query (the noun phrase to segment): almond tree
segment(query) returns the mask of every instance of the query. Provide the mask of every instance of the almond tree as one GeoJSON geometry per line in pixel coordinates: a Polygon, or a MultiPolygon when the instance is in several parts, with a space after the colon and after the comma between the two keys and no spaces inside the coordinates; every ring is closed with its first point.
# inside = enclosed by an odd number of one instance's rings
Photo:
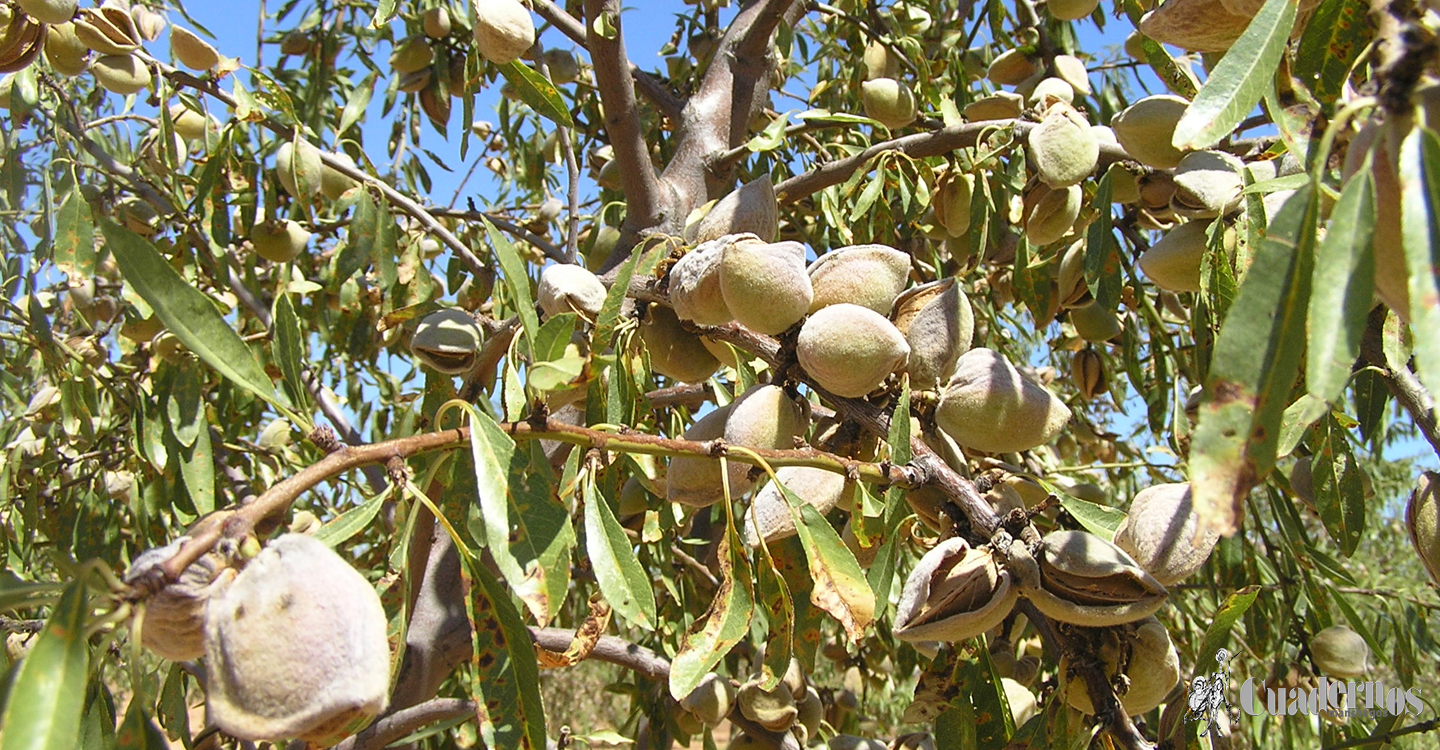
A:
{"type": "Polygon", "coordinates": [[[514,0],[260,3],[258,30],[202,27],[179,1],[0,0],[4,276],[0,628],[7,634],[0,747],[569,747],[573,742],[782,748],[1358,746],[1433,742],[1440,535],[1435,390],[1440,384],[1440,78],[1436,9],[1413,0],[897,1],[701,0],[695,4],[514,0]],[[633,29],[674,25],[654,69],[633,29]],[[1316,710],[1310,695],[1365,716],[1268,715],[1316,710]],[[605,711],[574,708],[604,690],[605,711]]]}

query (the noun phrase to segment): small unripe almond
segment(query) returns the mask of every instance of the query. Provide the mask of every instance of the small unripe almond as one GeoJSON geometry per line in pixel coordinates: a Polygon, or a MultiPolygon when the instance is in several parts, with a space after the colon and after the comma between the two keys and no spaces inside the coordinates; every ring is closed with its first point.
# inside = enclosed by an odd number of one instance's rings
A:
{"type": "Polygon", "coordinates": [[[888,319],[870,309],[849,303],[841,303],[824,308],[811,315],[802,327],[796,345],[796,356],[802,367],[822,388],[838,396],[856,398],[864,396],[880,385],[891,373],[904,366],[911,350],[903,335],[888,319]]]}
{"type": "Polygon", "coordinates": [[[910,255],[879,243],[838,248],[822,255],[809,266],[808,273],[813,289],[813,299],[809,310],[813,312],[830,305],[846,302],[863,306],[883,315],[889,313],[896,298],[908,283],[911,263],[910,255]]]}
{"type": "Polygon", "coordinates": [[[1083,400],[1088,401],[1092,400],[1098,395],[1104,392],[1108,385],[1108,379],[1102,357],[1093,348],[1085,348],[1074,353],[1071,363],[1071,377],[1083,400]]]}
{"type": "Polygon", "coordinates": [[[286,220],[264,221],[255,225],[251,231],[250,240],[256,251],[262,258],[278,263],[291,261],[304,251],[312,234],[292,220],[286,220]]]}
{"type": "Polygon", "coordinates": [[[1411,542],[1433,582],[1440,586],[1440,474],[1423,471],[1407,505],[1406,520],[1411,542]]]}
{"type": "Polygon", "coordinates": [[[1192,292],[1200,290],[1200,270],[1202,258],[1208,247],[1207,233],[1209,221],[1193,221],[1177,225],[1143,253],[1139,260],[1139,266],[1148,278],[1160,288],[1175,292],[1192,292]]]}
{"type": "Polygon", "coordinates": [[[1042,246],[1058,241],[1068,233],[1079,216],[1083,195],[1079,185],[1053,189],[1042,183],[1033,187],[1025,199],[1026,208],[1024,225],[1026,237],[1032,246],[1042,246]]]}
{"type": "Polygon", "coordinates": [[[581,70],[580,65],[575,56],[570,50],[554,48],[544,51],[543,57],[552,81],[561,85],[573,82],[579,78],[581,70]]]}
{"type": "Polygon", "coordinates": [[[1315,664],[1326,676],[1344,678],[1359,678],[1364,676],[1368,668],[1369,648],[1364,638],[1350,628],[1343,626],[1333,626],[1316,633],[1309,642],[1309,649],[1315,664]]]}
{"type": "Polygon", "coordinates": [[[445,374],[455,375],[468,372],[474,364],[483,340],[483,331],[473,317],[464,311],[456,309],[444,309],[428,315],[421,320],[410,343],[410,352],[429,368],[445,374]]]}
{"type": "Polygon", "coordinates": [[[892,130],[902,128],[912,123],[917,117],[916,101],[910,88],[902,82],[889,78],[879,78],[864,82],[861,87],[862,99],[866,115],[892,130]]]}
{"type": "Polygon", "coordinates": [[[896,302],[892,318],[897,328],[905,337],[911,350],[905,370],[909,373],[911,388],[925,390],[936,388],[953,372],[957,360],[970,348],[974,333],[974,315],[969,300],[954,278],[947,278],[916,287],[904,293],[896,302]]]}
{"type": "Polygon", "coordinates": [[[749,233],[766,242],[773,242],[778,231],[778,205],[773,185],[767,175],[743,185],[720,199],[697,225],[694,242],[698,244],[714,240],[726,235],[749,233]]]}
{"type": "Polygon", "coordinates": [[[1099,5],[1099,0],[1047,0],[1046,9],[1052,17],[1065,21],[1075,21],[1090,16],[1099,5]]]}
{"type": "Polygon", "coordinates": [[[1169,169],[1177,166],[1184,154],[1172,145],[1172,138],[1177,124],[1189,105],[1188,101],[1180,97],[1171,95],[1155,95],[1140,100],[1118,114],[1112,120],[1110,125],[1121,145],[1130,156],[1150,167],[1157,169],[1169,169]]]}
{"type": "Polygon", "coordinates": [[[950,237],[962,237],[967,234],[971,224],[973,192],[975,178],[973,174],[948,170],[937,182],[932,201],[932,205],[936,222],[943,227],[950,237]]]}
{"type": "Polygon", "coordinates": [[[1101,306],[1094,300],[1083,305],[1073,308],[1070,313],[1070,320],[1078,335],[1087,342],[1098,343],[1109,341],[1122,333],[1123,328],[1115,311],[1101,306]]]}
{"type": "Polygon", "coordinates": [[[673,307],[678,317],[702,325],[723,325],[735,319],[725,301],[721,285],[721,263],[726,247],[743,238],[754,236],[740,235],[725,237],[698,245],[681,258],[672,266],[669,276],[669,293],[673,307]]]}
{"type": "Polygon", "coordinates": [[[741,239],[724,248],[720,270],[721,291],[726,305],[739,323],[760,333],[772,335],[781,333],[800,321],[810,308],[813,298],[813,288],[804,264],[804,247],[796,242],[767,243],[754,239],[741,239]]]}
{"type": "MultiPolygon", "coordinates": [[[[759,546],[761,538],[767,543],[796,535],[796,525],[790,506],[773,479],[755,494],[746,517],[743,532],[745,542],[752,547],[759,546]]],[[[793,494],[816,509],[823,516],[839,504],[847,490],[854,490],[843,474],[813,467],[787,467],[776,470],[777,480],[793,494]]]]}
{"type": "Polygon", "coordinates": [[[1012,49],[1002,53],[993,60],[987,72],[987,77],[992,82],[998,85],[1004,85],[1015,86],[1040,72],[1042,68],[1036,60],[1020,50],[1012,49]]]}
{"type": "Polygon", "coordinates": [[[205,71],[215,67],[220,63],[221,57],[214,47],[189,30],[178,26],[172,26],[170,32],[171,51],[177,61],[192,70],[205,71]]]}
{"type": "Polygon", "coordinates": [[[972,122],[995,120],[1014,119],[1019,117],[1025,106],[1025,98],[1011,92],[1001,91],[994,94],[980,98],[966,105],[962,112],[967,121],[972,122]]]}
{"type": "Polygon", "coordinates": [[[426,11],[422,19],[422,25],[425,35],[432,39],[443,39],[449,35],[452,27],[450,16],[447,8],[440,6],[426,11]]]}
{"type": "Polygon", "coordinates": [[[17,3],[22,11],[36,20],[46,24],[59,24],[72,20],[78,8],[78,0],[17,0],[17,3]]]}
{"type": "Polygon", "coordinates": [[[93,74],[102,87],[111,92],[125,96],[137,93],[150,85],[152,78],[149,68],[133,54],[104,55],[93,62],[91,69],[93,74]]]}
{"type": "Polygon", "coordinates": [[[1221,151],[1201,151],[1187,154],[1182,158],[1173,175],[1175,190],[1170,205],[1179,215],[1191,218],[1211,218],[1235,212],[1241,206],[1241,192],[1244,187],[1242,172],[1245,164],[1237,157],[1221,151]]]}
{"type": "MultiPolygon", "coordinates": [[[[709,458],[683,456],[672,459],[667,469],[665,493],[668,501],[695,507],[707,507],[723,499],[722,476],[719,462],[709,458]]],[[[723,436],[731,407],[725,406],[714,410],[694,422],[682,435],[684,440],[699,441],[714,440],[723,436]]],[[[731,487],[732,497],[741,493],[743,489],[731,487]]]]}
{"type": "Polygon", "coordinates": [[[78,39],[73,22],[66,22],[49,26],[44,46],[45,55],[52,68],[63,75],[70,76],[78,76],[89,68],[89,49],[78,39]]]}
{"type": "Polygon", "coordinates": [[[677,381],[691,383],[702,382],[719,369],[720,363],[704,345],[699,337],[684,330],[679,319],[671,309],[658,305],[652,305],[648,310],[646,318],[640,325],[640,334],[650,355],[651,365],[654,371],[677,381]]]}
{"type": "Polygon", "coordinates": [[[542,273],[538,288],[538,302],[548,318],[566,312],[576,312],[589,321],[595,321],[607,297],[607,289],[595,274],[581,266],[573,264],[555,264],[546,268],[542,273]]]}
{"type": "Polygon", "coordinates": [[[427,38],[420,36],[409,38],[391,53],[390,64],[393,70],[402,74],[412,73],[429,67],[434,59],[434,52],[427,38]]]}
{"type": "Polygon", "coordinates": [[[1191,576],[1203,566],[1219,539],[1219,534],[1202,525],[1194,510],[1189,483],[1166,483],[1147,488],[1136,495],[1114,538],[1114,543],[1128,554],[1158,581],[1167,586],[1177,583],[1191,576]]]}
{"type": "Polygon", "coordinates": [[[285,191],[298,200],[307,201],[320,193],[323,179],[323,163],[318,149],[306,139],[298,137],[293,141],[285,141],[276,152],[276,175],[285,191]]]}
{"type": "Polygon", "coordinates": [[[1002,453],[1029,450],[1052,440],[1070,419],[1070,409],[1046,388],[1025,377],[1001,354],[986,348],[976,348],[959,357],[954,375],[945,387],[936,410],[936,425],[961,446],[992,453],[1002,453]]]}
{"type": "Polygon", "coordinates": [[[473,30],[477,51],[488,60],[497,65],[502,65],[514,61],[530,49],[535,40],[535,30],[529,10],[517,0],[473,0],[476,16],[476,22],[473,30]]]}
{"type": "Polygon", "coordinates": [[[872,40],[866,45],[863,56],[863,61],[866,68],[867,80],[885,78],[896,79],[901,71],[901,62],[899,56],[895,53],[885,44],[878,40],[872,40]]]}
{"type": "Polygon", "coordinates": [[[1079,184],[1095,170],[1099,155],[1099,145],[1084,118],[1069,104],[1059,103],[1049,108],[1041,123],[1029,133],[1030,152],[1040,178],[1053,188],[1061,188],[1079,184]]]}

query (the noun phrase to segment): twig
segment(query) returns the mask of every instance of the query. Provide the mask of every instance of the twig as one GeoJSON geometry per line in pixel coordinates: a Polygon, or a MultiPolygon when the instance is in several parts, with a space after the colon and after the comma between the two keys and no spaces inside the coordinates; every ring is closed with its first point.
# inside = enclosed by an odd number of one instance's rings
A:
{"type": "Polygon", "coordinates": [[[334,750],[379,750],[429,724],[475,715],[475,704],[469,700],[453,698],[435,698],[418,705],[402,709],[379,719],[364,730],[336,745],[334,750]]]}
{"type": "Polygon", "coordinates": [[[1425,438],[1437,455],[1440,456],[1440,427],[1437,427],[1435,402],[1433,397],[1406,366],[1392,368],[1385,355],[1382,341],[1386,308],[1382,305],[1371,311],[1366,330],[1361,342],[1361,359],[1376,369],[1382,381],[1397,401],[1411,416],[1417,429],[1425,438]]]}
{"type": "MultiPolygon", "coordinates": [[[[998,120],[963,124],[925,133],[913,134],[875,144],[856,155],[832,161],[779,183],[775,188],[780,203],[793,203],[828,187],[842,183],[877,156],[888,151],[899,151],[913,157],[921,158],[942,155],[960,148],[974,145],[985,131],[1012,126],[1015,138],[1023,140],[1037,124],[1018,120],[998,120]]],[[[1099,166],[1103,167],[1113,162],[1133,159],[1116,144],[1101,144],[1099,166]]]]}
{"type": "Polygon", "coordinates": [[[673,406],[685,406],[691,408],[696,408],[713,399],[715,390],[708,383],[700,383],[679,385],[647,392],[643,396],[650,404],[652,408],[665,408],[673,406]]]}
{"type": "Polygon", "coordinates": [[[538,248],[546,257],[564,263],[565,250],[548,239],[528,230],[503,216],[492,212],[448,208],[442,209],[432,209],[433,214],[438,217],[454,218],[466,221],[478,221],[483,217],[498,229],[538,248]]]}
{"type": "Polygon", "coordinates": [[[1440,718],[1432,718],[1432,719],[1405,727],[1366,737],[1350,739],[1339,743],[1326,746],[1323,750],[1343,750],[1344,748],[1357,747],[1365,745],[1379,745],[1384,746],[1392,744],[1394,739],[1407,735],[1432,731],[1440,727],[1440,718]]]}
{"type": "MultiPolygon", "coordinates": [[[[416,201],[398,191],[385,182],[341,160],[335,155],[322,150],[320,156],[323,163],[335,171],[374,189],[387,201],[410,216],[428,232],[453,251],[475,273],[480,273],[487,267],[465,243],[460,240],[431,213],[416,201]]],[[[143,51],[136,51],[137,55],[147,64],[153,66],[174,83],[206,94],[233,108],[237,106],[234,99],[212,82],[201,79],[159,61],[143,51]]],[[[267,114],[259,123],[279,136],[288,140],[294,138],[294,131],[280,124],[267,114]]]]}
{"type": "MultiPolygon", "coordinates": [[[[361,446],[344,446],[297,473],[277,482],[253,503],[235,511],[228,521],[197,530],[177,554],[157,569],[157,575],[139,583],[131,595],[136,598],[147,596],[165,583],[178,580],[180,573],[222,538],[244,535],[257,521],[283,511],[302,494],[326,479],[365,465],[409,458],[433,451],[460,448],[469,444],[469,427],[427,433],[361,446]]],[[[568,424],[552,417],[521,422],[500,423],[499,428],[513,439],[543,439],[603,450],[666,456],[718,457],[725,454],[723,440],[699,442],[631,432],[616,434],[568,424]]],[[[912,487],[927,481],[930,475],[926,466],[915,468],[887,463],[868,463],[810,448],[787,450],[752,450],[773,466],[806,466],[831,470],[867,482],[912,487]]],[[[752,464],[757,462],[746,455],[734,455],[729,459],[752,464]]],[[[975,501],[985,502],[976,493],[975,501]]]]}

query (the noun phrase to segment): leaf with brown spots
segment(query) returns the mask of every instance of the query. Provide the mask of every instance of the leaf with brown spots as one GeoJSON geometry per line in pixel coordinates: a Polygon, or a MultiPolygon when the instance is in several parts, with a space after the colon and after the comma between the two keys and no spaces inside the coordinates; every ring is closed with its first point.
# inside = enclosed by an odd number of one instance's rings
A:
{"type": "Polygon", "coordinates": [[[1306,185],[1287,201],[1270,224],[1267,237],[1258,249],[1220,331],[1192,445],[1190,475],[1195,508],[1205,524],[1228,537],[1240,529],[1245,495],[1273,468],[1284,413],[1299,372],[1306,336],[1306,315],[1310,293],[1318,207],[1315,191],[1306,185]]]}
{"type": "Polygon", "coordinates": [[[545,716],[539,689],[539,669],[535,650],[519,610],[512,601],[510,594],[488,569],[473,558],[462,556],[462,573],[466,589],[465,605],[474,635],[469,691],[475,702],[480,734],[485,746],[537,750],[546,747],[545,716]]]}
{"type": "Polygon", "coordinates": [[[728,527],[718,555],[720,566],[720,586],[706,615],[686,637],[682,647],[673,660],[669,677],[669,686],[672,697],[679,700],[690,694],[700,682],[748,632],[754,608],[753,573],[731,522],[728,527]]]}

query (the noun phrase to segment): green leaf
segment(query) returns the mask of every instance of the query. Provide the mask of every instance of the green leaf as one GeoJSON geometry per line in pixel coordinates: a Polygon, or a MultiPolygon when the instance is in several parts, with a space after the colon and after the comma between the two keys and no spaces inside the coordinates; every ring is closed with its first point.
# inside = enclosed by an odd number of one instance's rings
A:
{"type": "Polygon", "coordinates": [[[1150,38],[1141,36],[1140,40],[1146,61],[1163,83],[1174,93],[1184,98],[1192,100],[1196,97],[1197,91],[1194,80],[1187,70],[1180,67],[1165,48],[1150,38]]]}
{"type": "Polygon", "coordinates": [[[633,278],[638,273],[643,279],[651,275],[660,261],[668,255],[665,245],[655,246],[649,253],[640,253],[640,245],[632,250],[632,255],[620,267],[597,318],[593,340],[599,342],[608,342],[620,319],[621,310],[633,278]]]}
{"type": "Polygon", "coordinates": [[[190,502],[196,512],[203,515],[212,512],[215,508],[215,463],[212,444],[208,426],[204,426],[202,411],[202,426],[193,445],[178,447],[181,471],[190,502]]]}
{"type": "Polygon", "coordinates": [[[72,750],[76,745],[85,704],[89,651],[85,633],[87,600],[85,584],[78,580],[69,583],[21,664],[8,693],[8,698],[0,725],[0,750],[72,750]]]}
{"type": "Polygon", "coordinates": [[[1373,188],[1368,167],[1354,175],[1345,186],[1333,210],[1327,235],[1318,247],[1309,312],[1309,343],[1307,367],[1307,389],[1311,395],[1329,402],[1337,401],[1349,379],[1351,368],[1360,352],[1360,343],[1374,296],[1374,260],[1371,245],[1375,216],[1373,188]]]}
{"type": "Polygon", "coordinates": [[[1098,183],[1093,205],[1099,208],[1097,218],[1088,228],[1084,264],[1085,280],[1097,303],[1107,310],[1115,310],[1119,304],[1123,285],[1118,245],[1115,240],[1112,227],[1111,200],[1112,191],[1110,174],[1108,170],[1098,183]]]}
{"type": "Polygon", "coordinates": [[[1331,114],[1356,59],[1369,43],[1373,35],[1373,27],[1369,19],[1369,3],[1364,0],[1333,0],[1318,4],[1308,22],[1292,63],[1292,74],[1309,88],[1311,93],[1321,104],[1327,116],[1331,114]]]}
{"type": "Polygon", "coordinates": [[[342,111],[340,121],[336,128],[335,137],[338,141],[349,128],[356,124],[364,115],[373,95],[374,88],[378,79],[378,73],[372,72],[365,78],[352,90],[342,111]]]}
{"type": "Polygon", "coordinates": [[[372,28],[379,29],[387,25],[395,17],[397,3],[396,0],[379,0],[373,19],[371,24],[372,28]]]}
{"type": "MultiPolygon", "coordinates": [[[[311,411],[309,391],[304,386],[302,376],[303,364],[308,358],[299,320],[289,294],[279,294],[273,306],[272,317],[273,357],[282,374],[282,383],[287,395],[298,411],[308,415],[311,411]]],[[[304,432],[309,432],[309,425],[296,425],[304,432]]]]}
{"type": "Polygon", "coordinates": [[[166,326],[188,349],[229,380],[281,409],[285,409],[267,374],[252,351],[220,314],[208,296],[187,282],[154,247],[149,241],[101,217],[100,222],[106,242],[126,279],[166,326]]]}
{"type": "Polygon", "coordinates": [[[1297,0],[1267,0],[1254,17],[1246,30],[1214,68],[1177,125],[1172,140],[1174,147],[1184,150],[1208,148],[1233,131],[1255,107],[1271,86],[1274,73],[1283,55],[1297,13],[1297,0]]]}
{"type": "Polygon", "coordinates": [[[1345,431],[1330,417],[1318,431],[1321,437],[1311,460],[1313,489],[1317,511],[1328,533],[1346,557],[1353,555],[1361,539],[1365,525],[1365,494],[1359,467],[1349,445],[1345,431]]]}
{"type": "Polygon", "coordinates": [[[656,606],[651,580],[637,558],[632,545],[605,498],[596,491],[593,479],[588,477],[581,482],[584,506],[586,551],[597,582],[606,600],[618,614],[632,624],[646,630],[654,630],[657,623],[656,606]]]}
{"type": "Polygon", "coordinates": [[[345,511],[323,525],[315,534],[316,539],[333,548],[347,541],[368,526],[378,514],[390,492],[388,488],[370,497],[361,504],[345,511]]]}
{"type": "Polygon", "coordinates": [[[1282,417],[1280,436],[1277,444],[1276,457],[1284,457],[1290,455],[1304,437],[1312,425],[1329,411],[1327,402],[1306,393],[1287,407],[1282,417]]]}
{"type": "Polygon", "coordinates": [[[763,550],[757,573],[761,604],[766,614],[769,628],[766,638],[764,662],[769,674],[761,689],[772,690],[782,680],[794,655],[795,610],[793,600],[789,588],[777,567],[775,559],[766,546],[763,550]]]}
{"type": "Polygon", "coordinates": [[[537,363],[561,359],[565,354],[565,349],[570,343],[579,316],[575,313],[570,312],[556,315],[546,320],[537,333],[532,349],[533,359],[537,363]]]}
{"type": "Polygon", "coordinates": [[[519,60],[515,60],[498,67],[502,74],[514,87],[521,100],[541,115],[563,127],[574,127],[574,122],[557,88],[549,80],[519,60]]]}
{"type": "Polygon", "coordinates": [[[1317,191],[1305,187],[1288,200],[1271,224],[1266,238],[1257,251],[1216,341],[1213,362],[1206,385],[1206,396],[1192,441],[1191,480],[1197,513],[1213,528],[1229,535],[1238,529],[1245,496],[1273,467],[1283,414],[1299,371],[1305,338],[1305,313],[1308,307],[1318,218],[1317,191]]]}
{"type": "Polygon", "coordinates": [[[472,622],[474,637],[474,671],[470,686],[477,705],[481,738],[487,747],[538,750],[546,748],[545,715],[540,689],[541,681],[533,643],[519,611],[506,590],[488,569],[474,560],[467,558],[466,572],[475,585],[471,589],[476,597],[465,597],[465,605],[472,622]]]}
{"type": "Polygon", "coordinates": [[[788,122],[788,113],[776,117],[767,127],[744,145],[752,153],[760,153],[774,150],[783,145],[785,132],[788,122]]]}
{"type": "Polygon", "coordinates": [[[96,259],[94,236],[94,225],[90,209],[77,185],[65,197],[55,217],[56,223],[53,244],[53,260],[58,269],[72,277],[87,278],[93,275],[96,259]]]}
{"type": "Polygon", "coordinates": [[[1107,540],[1113,540],[1115,533],[1127,515],[1118,509],[1104,506],[1076,498],[1047,486],[1060,500],[1061,506],[1068,512],[1088,531],[1107,540]]]}
{"type": "Polygon", "coordinates": [[[1260,585],[1249,585],[1230,595],[1210,619],[1203,640],[1203,644],[1198,653],[1202,663],[1195,666],[1196,672],[1204,672],[1209,670],[1208,660],[1212,660],[1217,650],[1225,643],[1232,628],[1256,600],[1261,589],[1260,585]]]}
{"type": "Polygon", "coordinates": [[[1400,180],[1402,191],[1403,244],[1409,279],[1410,326],[1414,336],[1414,355],[1419,379],[1431,393],[1440,393],[1440,274],[1440,224],[1435,220],[1440,214],[1440,142],[1433,131],[1417,126],[1403,140],[1400,156],[1400,180]]]}
{"type": "Polygon", "coordinates": [[[168,750],[170,746],[163,733],[137,700],[132,700],[124,718],[116,734],[116,750],[168,750]]]}
{"type": "Polygon", "coordinates": [[[535,304],[531,291],[525,263],[509,238],[498,230],[489,220],[482,216],[488,237],[503,273],[503,284],[508,293],[510,302],[521,321],[525,336],[519,345],[528,358],[531,352],[531,342],[535,341],[540,325],[535,309],[535,304]]]}
{"type": "Polygon", "coordinates": [[[672,698],[679,700],[690,694],[700,682],[748,632],[755,604],[751,569],[732,522],[728,523],[718,556],[720,585],[706,614],[686,636],[683,645],[673,660],[669,677],[669,688],[672,698]]]}
{"type": "Polygon", "coordinates": [[[795,518],[797,534],[805,551],[810,575],[813,584],[810,594],[811,603],[833,616],[842,626],[853,641],[863,639],[865,628],[875,619],[876,599],[863,570],[852,553],[822,514],[814,507],[797,496],[787,487],[776,481],[795,518]]]}

